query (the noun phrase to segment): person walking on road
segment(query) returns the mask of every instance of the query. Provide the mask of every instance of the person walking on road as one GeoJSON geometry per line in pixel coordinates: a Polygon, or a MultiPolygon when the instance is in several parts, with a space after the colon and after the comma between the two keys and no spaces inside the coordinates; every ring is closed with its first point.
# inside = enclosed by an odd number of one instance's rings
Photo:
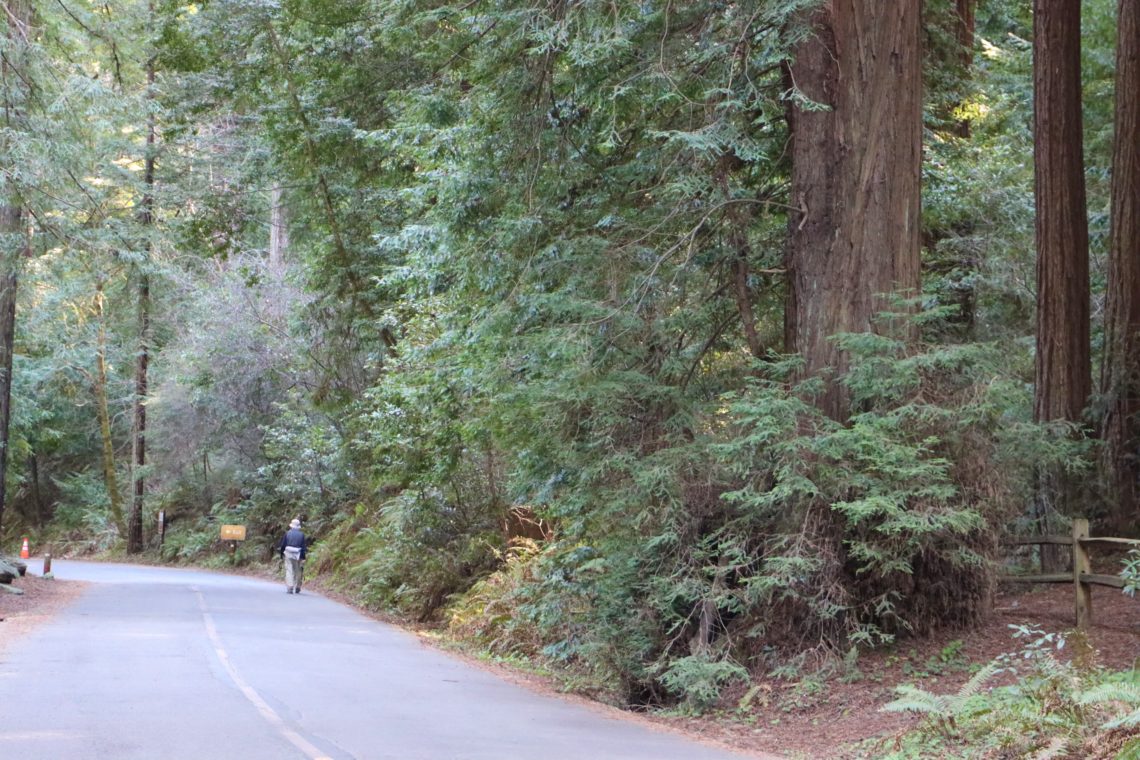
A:
{"type": "Polygon", "coordinates": [[[300,528],[301,524],[299,519],[292,519],[288,529],[278,544],[278,551],[284,557],[285,571],[285,580],[287,593],[294,594],[299,594],[301,590],[303,566],[306,555],[306,538],[300,528]]]}

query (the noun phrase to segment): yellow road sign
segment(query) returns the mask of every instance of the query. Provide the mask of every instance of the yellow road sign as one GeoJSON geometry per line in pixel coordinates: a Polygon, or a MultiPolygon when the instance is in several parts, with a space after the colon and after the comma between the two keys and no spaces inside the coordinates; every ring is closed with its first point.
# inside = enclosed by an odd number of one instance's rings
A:
{"type": "Polygon", "coordinates": [[[246,539],[246,526],[242,525],[221,525],[221,540],[226,541],[242,541],[246,539]]]}

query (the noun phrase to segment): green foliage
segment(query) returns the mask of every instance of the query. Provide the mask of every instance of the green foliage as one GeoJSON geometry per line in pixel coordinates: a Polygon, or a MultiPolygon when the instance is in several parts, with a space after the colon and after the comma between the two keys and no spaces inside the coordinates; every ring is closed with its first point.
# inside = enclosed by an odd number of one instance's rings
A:
{"type": "MultiPolygon", "coordinates": [[[[983,3],[974,67],[964,68],[949,0],[929,2],[923,239],[926,247],[920,347],[872,334],[833,337],[853,359],[844,378],[855,414],[841,426],[814,409],[819,379],[789,388],[797,359],[782,356],[789,168],[786,105],[807,98],[784,73],[814,0],[501,2],[211,0],[197,5],[42,8],[42,36],[27,67],[38,87],[3,149],[12,183],[38,229],[22,298],[10,483],[21,520],[51,519],[61,534],[104,549],[115,542],[97,469],[102,443],[94,409],[96,353],[105,345],[112,451],[126,470],[138,338],[134,286],[143,270],[152,278],[154,305],[147,498],[174,518],[163,555],[175,561],[227,562],[215,537],[218,520],[247,523],[253,559],[294,515],[317,540],[312,563],[373,607],[438,623],[502,656],[534,658],[580,688],[618,702],[707,708],[749,672],[848,653],[852,678],[860,649],[976,617],[990,598],[997,532],[1024,514],[1043,469],[1084,466],[1090,444],[1068,428],[1030,423],[1034,299],[1029,18],[1026,2],[983,3]],[[143,224],[140,164],[148,121],[161,127],[153,224],[143,224]],[[510,516],[521,512],[543,522],[543,540],[510,536],[510,516]],[[283,220],[291,238],[279,260],[268,260],[268,225],[283,220]],[[153,87],[139,62],[158,61],[153,87]]],[[[1086,13],[1092,205],[1104,190],[1110,3],[1097,0],[1086,13]]],[[[978,693],[931,710],[968,713],[978,693]]],[[[923,668],[955,670],[954,651],[923,668]]]]}
{"type": "Polygon", "coordinates": [[[540,551],[537,542],[529,539],[516,539],[506,550],[502,566],[486,577],[476,582],[468,592],[459,596],[447,611],[449,630],[458,640],[472,642],[485,651],[501,656],[518,656],[535,659],[540,656],[543,645],[541,633],[533,620],[523,612],[522,607],[526,599],[527,587],[536,581],[536,566],[540,551]]]}
{"type": "Polygon", "coordinates": [[[467,509],[470,505],[452,502],[441,491],[425,491],[418,493],[406,493],[387,502],[382,508],[374,525],[362,530],[354,541],[353,554],[366,557],[350,571],[366,602],[376,607],[395,610],[422,622],[432,618],[453,594],[466,590],[481,576],[494,568],[501,537],[489,515],[467,509]]]}
{"type": "Polygon", "coordinates": [[[729,684],[746,682],[749,678],[748,670],[728,660],[710,658],[707,654],[702,653],[673,660],[661,675],[662,684],[681,699],[683,706],[698,711],[702,711],[714,705],[720,700],[723,689],[729,684]]]}
{"type": "Polygon", "coordinates": [[[117,531],[110,518],[106,492],[98,477],[91,473],[76,473],[58,481],[59,497],[48,539],[56,549],[56,553],[71,551],[82,553],[106,551],[116,544],[118,537],[117,531]]]}
{"type": "Polygon", "coordinates": [[[990,530],[1016,514],[1030,488],[1034,461],[1073,455],[1066,436],[1029,424],[1028,395],[1016,378],[1002,374],[1010,368],[1008,349],[995,345],[942,346],[911,355],[887,338],[848,335],[839,340],[852,354],[852,369],[845,381],[859,410],[845,427],[825,419],[800,398],[811,393],[810,386],[789,394],[778,374],[753,383],[749,393],[739,395],[731,408],[740,434],[722,449],[726,459],[745,482],[727,498],[766,541],[752,552],[757,567],[742,582],[754,604],[775,605],[783,613],[758,617],[794,620],[797,627],[810,626],[825,638],[841,635],[863,645],[881,643],[899,631],[924,630],[938,619],[971,619],[986,601],[990,530]]]}
{"type": "Polygon", "coordinates": [[[1123,565],[1120,575],[1125,580],[1124,593],[1130,596],[1134,596],[1138,588],[1140,588],[1140,550],[1132,549],[1125,559],[1123,565]]]}
{"type": "MultiPolygon", "coordinates": [[[[915,713],[923,718],[922,726],[902,739],[900,748],[880,755],[885,758],[927,757],[932,751],[949,758],[975,757],[982,753],[1011,757],[1057,757],[1086,756],[1090,750],[1105,746],[1115,730],[1135,727],[1140,699],[1136,672],[1112,673],[1084,666],[1079,651],[1070,662],[1060,659],[1066,642],[1063,637],[1030,627],[1013,626],[1015,637],[1026,640],[1022,650],[1001,656],[986,665],[954,694],[940,695],[907,684],[896,689],[897,698],[885,707],[886,711],[915,713]],[[1001,673],[1013,674],[1013,684],[1005,686],[986,686],[1001,673]]],[[[1130,756],[1127,740],[1118,758],[1130,756]]]]}

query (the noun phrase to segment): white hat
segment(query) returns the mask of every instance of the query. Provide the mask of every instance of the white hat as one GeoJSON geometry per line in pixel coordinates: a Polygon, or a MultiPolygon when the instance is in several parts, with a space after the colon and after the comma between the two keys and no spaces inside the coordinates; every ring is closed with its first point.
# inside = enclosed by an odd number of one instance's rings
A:
{"type": "Polygon", "coordinates": [[[294,518],[290,523],[290,528],[296,529],[300,528],[301,524],[299,519],[294,518]]]}

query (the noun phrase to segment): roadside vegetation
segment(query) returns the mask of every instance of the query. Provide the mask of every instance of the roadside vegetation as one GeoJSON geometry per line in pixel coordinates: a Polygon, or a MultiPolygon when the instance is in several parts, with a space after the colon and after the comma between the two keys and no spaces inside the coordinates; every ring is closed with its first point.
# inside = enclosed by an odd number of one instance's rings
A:
{"type": "MultiPolygon", "coordinates": [[[[0,542],[30,536],[36,549],[218,567],[273,565],[273,544],[295,516],[313,540],[307,572],[371,610],[435,631],[469,650],[549,674],[567,689],[632,709],[727,715],[758,703],[767,678],[801,685],[781,692],[791,702],[858,673],[860,659],[989,621],[1000,575],[1041,564],[1064,572],[1068,557],[1002,544],[1011,535],[1065,533],[1072,518],[1090,518],[1098,535],[1137,536],[1136,407],[1140,297],[1136,185],[1137,3],[1133,0],[948,0],[855,2],[875,23],[855,29],[814,0],[651,2],[328,0],[84,3],[5,0],[3,174],[0,184],[0,370],[8,361],[0,542]],[[218,540],[221,524],[246,525],[249,538],[235,547],[218,540]]],[[[888,708],[922,716],[917,730],[873,751],[900,757],[1140,757],[1137,674],[1098,669],[1077,639],[1024,627],[1009,658],[965,664],[952,648],[930,665],[973,676],[951,693],[904,687],[888,708]]],[[[1114,555],[1097,571],[1135,578],[1140,559],[1114,555]]]]}

